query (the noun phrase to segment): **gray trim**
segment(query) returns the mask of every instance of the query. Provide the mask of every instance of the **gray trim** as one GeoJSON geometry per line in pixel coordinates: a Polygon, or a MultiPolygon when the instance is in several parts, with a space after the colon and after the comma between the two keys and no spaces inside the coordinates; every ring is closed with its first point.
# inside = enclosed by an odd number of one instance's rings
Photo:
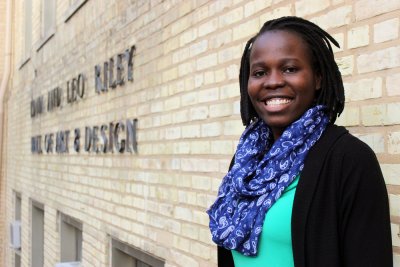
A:
{"type": "Polygon", "coordinates": [[[143,262],[153,267],[164,267],[165,263],[162,259],[157,258],[154,256],[142,251],[127,244],[112,238],[111,243],[113,249],[115,248],[129,255],[134,258],[143,262]]]}
{"type": "Polygon", "coordinates": [[[69,21],[74,14],[89,0],[76,0],[68,9],[65,13],[64,16],[64,21],[65,23],[69,21]]]}
{"type": "Polygon", "coordinates": [[[44,204],[37,201],[31,198],[31,202],[32,206],[33,206],[44,211],[44,204]]]}
{"type": "Polygon", "coordinates": [[[81,232],[82,230],[82,222],[72,217],[61,212],[60,213],[60,217],[61,221],[67,223],[80,230],[81,232]]]}

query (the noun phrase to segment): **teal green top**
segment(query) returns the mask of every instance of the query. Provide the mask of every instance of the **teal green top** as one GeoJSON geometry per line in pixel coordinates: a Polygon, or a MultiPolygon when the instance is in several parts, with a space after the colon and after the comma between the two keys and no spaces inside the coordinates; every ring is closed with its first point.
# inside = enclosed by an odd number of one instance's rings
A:
{"type": "Polygon", "coordinates": [[[294,267],[291,232],[291,219],[294,197],[299,178],[298,175],[293,182],[287,187],[282,195],[274,205],[270,208],[265,217],[262,232],[259,241],[258,253],[256,257],[245,256],[236,251],[232,250],[233,259],[236,267],[294,267]]]}

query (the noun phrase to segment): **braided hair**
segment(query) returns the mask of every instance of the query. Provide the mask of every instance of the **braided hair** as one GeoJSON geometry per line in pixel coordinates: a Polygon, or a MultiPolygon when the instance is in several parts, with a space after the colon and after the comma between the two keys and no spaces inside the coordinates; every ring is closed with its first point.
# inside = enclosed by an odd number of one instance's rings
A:
{"type": "Polygon", "coordinates": [[[339,48],[339,45],[335,39],[325,31],[318,26],[311,22],[298,17],[290,16],[267,21],[256,35],[247,42],[241,60],[239,79],[241,98],[240,102],[241,106],[241,116],[243,124],[247,126],[258,117],[258,116],[250,100],[248,93],[248,83],[250,72],[250,54],[252,46],[256,39],[265,32],[279,30],[293,32],[302,38],[306,43],[310,51],[313,70],[321,76],[321,89],[317,92],[316,101],[316,105],[325,105],[328,109],[328,114],[330,123],[334,123],[337,117],[343,112],[345,96],[341,74],[337,65],[334,59],[333,51],[330,42],[339,48]]]}

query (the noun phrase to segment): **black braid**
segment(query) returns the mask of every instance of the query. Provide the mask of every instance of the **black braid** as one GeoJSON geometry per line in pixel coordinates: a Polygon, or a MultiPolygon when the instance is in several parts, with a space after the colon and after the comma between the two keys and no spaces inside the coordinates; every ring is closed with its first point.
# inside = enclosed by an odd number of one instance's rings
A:
{"type": "Polygon", "coordinates": [[[257,38],[262,34],[268,31],[279,30],[289,31],[298,34],[307,44],[311,52],[312,62],[314,71],[321,76],[321,89],[317,91],[316,104],[321,104],[328,107],[328,115],[331,123],[334,123],[337,117],[343,111],[345,99],[342,77],[338,67],[334,59],[331,43],[338,47],[340,46],[335,39],[325,31],[318,26],[311,22],[298,17],[291,16],[268,21],[264,24],[258,33],[248,41],[242,56],[239,78],[241,97],[241,116],[243,124],[247,127],[258,116],[253,106],[248,95],[247,89],[250,72],[250,53],[252,45],[257,38]]]}

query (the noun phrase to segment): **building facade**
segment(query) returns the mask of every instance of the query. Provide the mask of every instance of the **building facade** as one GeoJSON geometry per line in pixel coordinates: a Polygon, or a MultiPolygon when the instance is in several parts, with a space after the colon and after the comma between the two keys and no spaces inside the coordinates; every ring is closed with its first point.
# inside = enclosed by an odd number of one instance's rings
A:
{"type": "Polygon", "coordinates": [[[341,48],[334,51],[344,79],[346,94],[346,109],[336,123],[343,125],[373,148],[381,165],[389,193],[395,266],[400,266],[400,59],[400,2],[396,0],[299,0],[126,0],[120,1],[82,0],[57,1],[47,0],[16,0],[12,2],[11,20],[5,21],[6,4],[0,3],[0,35],[5,32],[6,23],[12,22],[11,55],[11,72],[3,99],[4,105],[3,135],[1,147],[1,209],[0,213],[2,266],[57,266],[61,262],[80,262],[82,266],[146,266],[187,267],[216,266],[216,248],[211,241],[206,210],[214,200],[219,184],[227,169],[243,127],[240,118],[238,75],[240,59],[245,43],[267,20],[286,15],[295,15],[314,21],[337,39],[341,48]]]}

